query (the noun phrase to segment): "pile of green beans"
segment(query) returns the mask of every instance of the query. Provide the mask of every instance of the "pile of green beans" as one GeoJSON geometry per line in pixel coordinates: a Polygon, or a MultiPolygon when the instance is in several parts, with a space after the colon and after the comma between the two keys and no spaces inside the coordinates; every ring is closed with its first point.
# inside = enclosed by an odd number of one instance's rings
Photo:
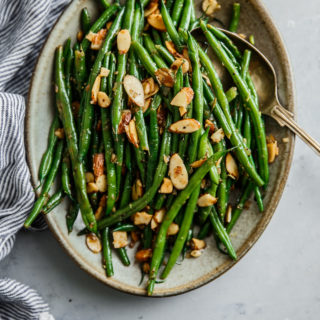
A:
{"type": "MultiPolygon", "coordinates": [[[[104,10],[96,21],[92,22],[88,10],[83,8],[80,19],[81,26],[73,47],[71,38],[57,48],[54,61],[55,115],[49,130],[48,145],[39,166],[39,196],[24,226],[29,228],[40,213],[48,214],[64,200],[70,201],[66,217],[66,228],[69,233],[76,231],[79,236],[85,236],[88,247],[94,253],[101,252],[107,277],[112,277],[116,271],[113,266],[113,246],[124,266],[131,265],[126,249],[138,243],[136,257],[143,273],[148,273],[147,294],[152,296],[158,277],[166,280],[179,258],[200,256],[205,247],[204,239],[211,236],[233,260],[238,258],[229,235],[253,193],[260,212],[264,211],[263,197],[269,178],[268,155],[264,122],[259,111],[259,100],[249,71],[251,55],[249,50],[241,52],[226,34],[203,19],[196,19],[193,0],[161,0],[158,4],[159,13],[146,14],[149,1],[127,0],[124,6],[101,0],[100,8],[104,10]],[[207,42],[233,80],[228,89],[224,87],[210,58],[191,32],[195,28],[202,30],[207,42]],[[144,106],[138,104],[124,83],[127,76],[135,78],[144,97],[144,106]],[[130,33],[128,50],[120,51],[118,42],[121,31],[130,33]],[[189,98],[176,107],[172,99],[187,92],[189,98]],[[163,23],[159,27],[150,20],[152,14],[160,15],[163,23]],[[81,214],[82,230],[74,230],[79,211],[81,214]],[[188,179],[182,188],[177,181],[176,175],[188,179]],[[178,157],[182,164],[174,168],[174,159],[178,157]],[[192,130],[186,130],[191,123],[198,126],[192,130]],[[185,123],[179,130],[172,129],[180,123],[185,123]],[[100,97],[109,102],[106,106],[100,101],[100,97]],[[52,187],[57,177],[56,190],[52,187]],[[93,45],[97,41],[101,41],[99,46],[93,45]],[[145,218],[138,222],[140,215],[145,218]]],[[[240,16],[240,3],[234,3],[229,30],[237,33],[240,16]]]]}

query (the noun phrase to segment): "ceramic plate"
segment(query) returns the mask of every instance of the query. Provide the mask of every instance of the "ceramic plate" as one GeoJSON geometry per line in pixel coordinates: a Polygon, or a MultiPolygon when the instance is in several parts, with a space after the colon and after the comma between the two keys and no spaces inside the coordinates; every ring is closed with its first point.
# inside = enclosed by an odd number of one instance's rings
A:
{"type": "MultiPolygon", "coordinates": [[[[70,36],[73,40],[79,28],[79,15],[82,8],[86,6],[93,15],[97,14],[96,0],[75,0],[69,5],[56,24],[49,36],[40,55],[33,77],[30,90],[28,107],[26,119],[26,141],[28,160],[34,186],[38,184],[37,173],[41,157],[47,146],[47,135],[53,115],[54,101],[52,81],[53,67],[53,59],[56,45],[63,43],[70,36]]],[[[294,138],[286,129],[279,127],[272,119],[267,119],[266,124],[267,131],[276,137],[280,145],[280,155],[271,167],[271,180],[264,200],[265,206],[264,214],[259,213],[255,204],[251,205],[249,210],[244,211],[231,235],[232,242],[237,252],[238,262],[253,245],[261,235],[268,224],[274,212],[281,197],[288,175],[293,154],[294,138]],[[289,143],[282,143],[283,137],[289,137],[289,143]]],[[[145,283],[139,286],[141,273],[138,265],[134,263],[134,250],[128,250],[133,265],[129,267],[123,266],[114,253],[114,263],[115,277],[107,278],[101,262],[101,255],[91,253],[86,247],[84,237],[75,236],[81,226],[77,221],[74,231],[68,236],[65,220],[67,204],[63,203],[46,217],[48,225],[61,245],[81,268],[104,283],[119,290],[138,295],[145,295],[145,283]]],[[[249,35],[254,34],[257,46],[271,61],[274,66],[278,76],[278,84],[280,100],[285,107],[294,113],[294,95],[292,75],[287,54],[280,36],[270,17],[260,1],[250,0],[240,0],[242,13],[239,32],[249,35]]],[[[158,284],[154,292],[154,296],[169,296],[183,293],[203,285],[215,279],[232,267],[236,263],[217,251],[213,237],[207,239],[208,246],[201,258],[197,259],[185,259],[181,265],[176,265],[165,283],[158,284]]],[[[231,11],[232,0],[223,0],[222,9],[216,17],[227,27],[231,11]]],[[[201,1],[195,0],[197,7],[201,7],[201,1]]]]}

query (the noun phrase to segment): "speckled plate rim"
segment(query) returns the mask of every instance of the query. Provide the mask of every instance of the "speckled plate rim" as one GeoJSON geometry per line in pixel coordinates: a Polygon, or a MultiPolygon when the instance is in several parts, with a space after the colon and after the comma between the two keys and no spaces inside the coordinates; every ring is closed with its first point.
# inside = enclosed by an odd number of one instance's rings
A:
{"type": "MultiPolygon", "coordinates": [[[[198,288],[218,278],[240,261],[253,246],[260,237],[268,225],[282,196],[291,167],[294,152],[295,138],[293,134],[290,134],[289,149],[289,153],[287,156],[287,165],[283,173],[280,181],[275,191],[276,195],[273,198],[273,202],[268,207],[263,217],[254,229],[249,237],[237,251],[238,258],[237,261],[227,261],[210,272],[186,284],[169,289],[158,289],[152,297],[169,297],[185,293],[198,288]]],[[[284,42],[268,11],[260,0],[248,0],[255,9],[260,15],[267,31],[272,37],[277,46],[276,46],[280,59],[280,63],[283,69],[283,75],[286,83],[287,99],[288,109],[295,114],[296,108],[294,82],[292,70],[287,51],[285,47],[284,42]]],[[[144,288],[139,288],[129,285],[124,284],[116,279],[107,278],[94,269],[88,268],[87,263],[68,243],[66,239],[62,237],[59,228],[49,216],[44,217],[51,231],[59,243],[65,250],[70,257],[85,271],[94,278],[109,286],[122,292],[140,296],[145,296],[146,292],[144,288]]],[[[28,166],[31,167],[31,153],[29,147],[28,141],[30,118],[30,103],[32,91],[33,80],[38,68],[38,63],[40,58],[52,31],[59,22],[62,16],[72,3],[72,1],[62,13],[50,32],[39,54],[32,76],[29,89],[27,102],[25,122],[25,137],[26,155],[28,166]]],[[[32,185],[36,187],[37,178],[30,169],[32,185]]]]}

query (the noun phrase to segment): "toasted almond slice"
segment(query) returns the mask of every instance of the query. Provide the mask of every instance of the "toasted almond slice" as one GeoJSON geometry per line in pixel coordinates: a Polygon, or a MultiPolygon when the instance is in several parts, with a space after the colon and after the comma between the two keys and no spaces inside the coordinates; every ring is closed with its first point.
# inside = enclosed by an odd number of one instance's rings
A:
{"type": "Polygon", "coordinates": [[[203,159],[198,160],[190,164],[190,167],[194,168],[198,168],[202,166],[207,160],[207,158],[203,158],[203,159]]]}
{"type": "Polygon", "coordinates": [[[209,126],[209,131],[211,134],[214,133],[215,127],[214,123],[210,120],[208,119],[206,119],[205,122],[205,128],[208,128],[209,126]]]}
{"type": "Polygon", "coordinates": [[[166,119],[166,109],[161,105],[160,105],[157,110],[157,119],[158,125],[160,129],[160,130],[164,128],[165,127],[166,119]]]}
{"type": "Polygon", "coordinates": [[[120,30],[117,36],[117,46],[119,53],[120,54],[124,54],[128,52],[130,48],[131,44],[131,36],[129,30],[125,29],[121,30],[120,30]]]}
{"type": "Polygon", "coordinates": [[[188,174],[184,163],[178,153],[176,153],[171,156],[169,166],[169,175],[171,179],[172,183],[176,189],[181,190],[185,188],[188,184],[189,179],[188,178],[188,174]]]}
{"type": "Polygon", "coordinates": [[[165,45],[168,50],[171,54],[175,56],[177,53],[177,51],[174,45],[173,41],[165,41],[165,45]]]}
{"type": "Polygon", "coordinates": [[[213,16],[215,12],[219,10],[221,7],[217,0],[204,0],[202,3],[202,9],[205,14],[209,16],[213,16]]]}
{"type": "Polygon", "coordinates": [[[168,236],[176,235],[179,231],[179,225],[175,223],[171,223],[168,228],[167,233],[168,236]]]}
{"type": "Polygon", "coordinates": [[[174,85],[174,78],[170,69],[164,68],[159,68],[155,73],[155,75],[160,85],[161,85],[172,88],[174,85]]]}
{"type": "Polygon", "coordinates": [[[190,252],[190,256],[194,258],[197,258],[201,256],[203,251],[201,250],[193,250],[190,252]]]}
{"type": "Polygon", "coordinates": [[[136,231],[131,231],[130,236],[131,234],[131,238],[130,247],[132,248],[135,244],[140,238],[139,233],[136,231]]]}
{"type": "Polygon", "coordinates": [[[87,192],[88,194],[98,192],[99,190],[98,185],[97,187],[96,183],[92,182],[89,182],[87,185],[87,192]]]}
{"type": "Polygon", "coordinates": [[[172,63],[171,67],[171,71],[172,69],[174,72],[178,71],[178,70],[180,67],[181,66],[183,74],[187,73],[189,70],[189,63],[187,59],[183,58],[178,58],[172,63]]]}
{"type": "Polygon", "coordinates": [[[105,174],[98,176],[96,179],[96,185],[98,188],[99,192],[103,193],[107,191],[107,176],[105,174]]]}
{"type": "Polygon", "coordinates": [[[104,171],[104,160],[105,158],[103,153],[97,153],[93,155],[93,169],[94,175],[95,177],[99,177],[99,176],[103,175],[104,171]]]}
{"type": "Polygon", "coordinates": [[[156,222],[154,218],[152,218],[151,222],[151,226],[150,224],[152,230],[154,230],[158,227],[158,223],[156,222]]]}
{"type": "Polygon", "coordinates": [[[98,105],[102,108],[106,108],[110,106],[111,102],[110,98],[109,97],[105,92],[99,91],[97,97],[98,105]]]}
{"type": "Polygon", "coordinates": [[[182,52],[182,56],[188,61],[189,65],[189,72],[192,72],[192,67],[191,60],[190,60],[187,48],[183,48],[182,52]]]}
{"type": "Polygon", "coordinates": [[[201,127],[200,123],[197,120],[188,118],[189,119],[183,119],[178,121],[174,123],[169,127],[169,131],[175,133],[180,133],[178,134],[187,133],[192,133],[200,129],[201,127]]]}
{"type": "Polygon", "coordinates": [[[145,99],[146,99],[153,96],[154,95],[159,91],[159,87],[158,84],[156,84],[153,78],[148,78],[142,82],[142,84],[144,91],[144,95],[145,99]]]}
{"type": "Polygon", "coordinates": [[[154,215],[154,219],[158,224],[162,223],[163,220],[166,213],[166,209],[162,208],[162,209],[156,211],[154,215]]]}
{"type": "Polygon", "coordinates": [[[125,126],[125,131],[129,141],[130,142],[137,148],[139,148],[139,141],[137,133],[136,125],[134,119],[130,120],[130,121],[128,126],[125,126]]]}
{"type": "Polygon", "coordinates": [[[238,166],[235,160],[231,154],[232,153],[228,153],[226,156],[226,169],[230,177],[236,180],[239,176],[239,173],[238,166]]]}
{"type": "Polygon", "coordinates": [[[147,18],[148,23],[154,28],[160,31],[166,31],[166,27],[163,21],[162,16],[160,13],[151,13],[147,18]]]}
{"type": "Polygon", "coordinates": [[[54,135],[59,139],[64,139],[65,135],[64,129],[63,128],[59,128],[55,130],[54,135]]]}
{"type": "Polygon", "coordinates": [[[190,244],[192,249],[195,250],[200,250],[205,248],[206,246],[206,242],[203,240],[198,239],[194,238],[192,238],[190,244]]]}
{"type": "Polygon", "coordinates": [[[211,135],[211,139],[213,143],[219,143],[222,139],[223,141],[225,134],[224,136],[224,132],[222,128],[220,128],[211,135]]]}
{"type": "Polygon", "coordinates": [[[101,77],[99,74],[96,78],[92,87],[91,94],[91,99],[90,103],[92,104],[96,104],[97,102],[98,96],[99,90],[100,92],[101,77]]]}
{"type": "Polygon", "coordinates": [[[90,172],[86,172],[85,175],[86,183],[94,182],[94,174],[90,172]]]}
{"type": "Polygon", "coordinates": [[[212,87],[210,80],[206,74],[204,73],[202,73],[202,76],[203,78],[206,82],[208,86],[212,87]]]}
{"type": "MultiPolygon", "coordinates": [[[[101,29],[98,33],[94,34],[93,35],[91,42],[91,49],[94,50],[100,50],[102,46],[104,39],[105,39],[107,30],[105,29],[101,29]]],[[[88,39],[87,36],[86,38],[88,39]]]]}
{"type": "Polygon", "coordinates": [[[138,262],[147,262],[152,256],[152,249],[150,248],[148,249],[144,249],[140,250],[136,253],[135,258],[138,262]]]}
{"type": "Polygon", "coordinates": [[[144,16],[147,17],[154,13],[155,13],[156,10],[158,10],[159,2],[155,0],[156,1],[151,1],[147,7],[144,11],[144,16]]]}
{"type": "Polygon", "coordinates": [[[91,30],[86,36],[85,38],[91,42],[92,42],[94,38],[96,35],[96,33],[93,33],[91,30]]]}
{"type": "Polygon", "coordinates": [[[226,215],[225,219],[226,223],[230,223],[231,222],[232,214],[232,206],[229,204],[227,208],[226,215]]]}
{"type": "Polygon", "coordinates": [[[132,198],[134,201],[137,200],[143,196],[143,187],[142,183],[140,179],[136,179],[132,187],[132,198]]]}
{"type": "Polygon", "coordinates": [[[101,67],[100,72],[100,76],[103,77],[108,77],[108,76],[110,72],[110,70],[104,67],[101,67]]]}
{"type": "Polygon", "coordinates": [[[183,117],[187,112],[187,108],[183,107],[179,107],[179,112],[181,117],[183,117]]]}
{"type": "Polygon", "coordinates": [[[144,106],[144,102],[145,98],[144,97],[144,93],[142,84],[139,79],[131,75],[126,75],[124,78],[123,84],[126,92],[130,98],[137,106],[142,107],[144,106]]]}
{"type": "Polygon", "coordinates": [[[126,246],[127,246],[128,242],[127,236],[127,232],[121,231],[116,231],[114,232],[113,233],[113,242],[114,248],[122,248],[126,246]]]}
{"type": "Polygon", "coordinates": [[[169,194],[172,193],[173,189],[173,185],[171,180],[169,178],[165,178],[164,177],[163,182],[159,190],[159,193],[165,194],[169,194]]]}
{"type": "Polygon", "coordinates": [[[148,225],[153,217],[152,215],[147,213],[148,212],[136,212],[133,216],[134,225],[148,225]]]}
{"type": "Polygon", "coordinates": [[[128,126],[131,119],[132,115],[131,111],[126,109],[122,111],[121,118],[118,128],[118,132],[119,134],[124,133],[126,132],[125,127],[128,126]]]}
{"type": "Polygon", "coordinates": [[[201,189],[205,189],[207,186],[207,180],[206,179],[202,179],[200,187],[201,189]]]}
{"type": "Polygon", "coordinates": [[[197,205],[200,207],[208,207],[213,205],[217,202],[217,198],[207,193],[202,195],[198,198],[197,205]]]}
{"type": "Polygon", "coordinates": [[[268,161],[269,163],[273,163],[275,161],[276,155],[277,157],[279,153],[279,149],[277,145],[277,141],[276,141],[267,144],[268,156],[268,161]]]}
{"type": "Polygon", "coordinates": [[[183,107],[185,108],[190,104],[193,99],[194,95],[194,91],[189,87],[184,87],[178,92],[171,102],[171,105],[179,107],[183,107]]]}
{"type": "Polygon", "coordinates": [[[144,105],[142,109],[143,113],[147,111],[151,104],[152,100],[151,98],[147,98],[146,100],[145,98],[145,102],[144,105]]]}
{"type": "Polygon", "coordinates": [[[143,271],[145,274],[149,274],[150,270],[150,264],[148,262],[144,262],[142,266],[143,271]]]}
{"type": "Polygon", "coordinates": [[[83,39],[84,34],[82,30],[79,30],[77,34],[77,38],[78,42],[81,42],[83,39]]]}
{"type": "Polygon", "coordinates": [[[95,213],[95,216],[96,220],[100,220],[105,214],[105,211],[104,211],[106,204],[106,195],[102,195],[101,199],[100,199],[98,208],[95,213]]]}
{"type": "Polygon", "coordinates": [[[101,242],[99,238],[93,233],[91,233],[86,235],[86,244],[90,251],[94,253],[98,253],[101,252],[102,248],[101,242]]]}
{"type": "Polygon", "coordinates": [[[113,23],[113,21],[108,21],[106,25],[106,30],[108,31],[111,27],[113,23]]]}

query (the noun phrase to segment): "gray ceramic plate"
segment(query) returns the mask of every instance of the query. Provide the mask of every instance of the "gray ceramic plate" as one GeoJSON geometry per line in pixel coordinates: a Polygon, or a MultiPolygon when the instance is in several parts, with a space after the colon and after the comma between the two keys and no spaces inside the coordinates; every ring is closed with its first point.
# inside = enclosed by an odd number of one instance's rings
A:
{"type": "MultiPolygon", "coordinates": [[[[92,14],[96,13],[95,0],[74,0],[67,8],[58,21],[48,38],[39,58],[34,74],[31,85],[26,121],[26,142],[29,166],[31,171],[33,184],[38,185],[37,172],[42,155],[46,147],[49,124],[53,116],[54,103],[52,79],[54,50],[56,46],[63,43],[68,37],[75,38],[78,28],[80,9],[86,6],[92,14]]],[[[288,131],[277,126],[272,120],[268,119],[266,123],[267,132],[272,132],[280,143],[280,155],[271,167],[271,178],[269,187],[264,201],[266,209],[263,214],[258,213],[256,206],[252,205],[249,210],[245,211],[231,234],[231,238],[240,260],[259,238],[269,222],[281,197],[286,182],[292,159],[294,143],[294,138],[288,131]],[[289,137],[289,143],[285,144],[281,143],[283,137],[289,137]]],[[[119,290],[134,294],[145,295],[145,283],[139,286],[140,272],[138,265],[133,263],[130,267],[124,267],[114,254],[114,261],[115,276],[111,278],[106,277],[101,261],[101,256],[93,254],[86,247],[84,237],[77,237],[76,233],[82,228],[81,221],[77,221],[74,232],[68,236],[65,221],[67,203],[63,203],[46,217],[48,225],[61,245],[82,269],[104,283],[119,290]]],[[[257,46],[272,62],[277,72],[279,93],[282,104],[294,113],[294,95],[292,75],[288,58],[283,42],[269,15],[259,0],[240,0],[242,7],[241,23],[240,32],[247,34],[254,34],[257,46]]],[[[182,264],[175,267],[165,283],[157,285],[154,294],[156,296],[169,296],[183,293],[203,285],[215,279],[232,267],[235,263],[216,250],[214,239],[207,239],[208,247],[200,259],[186,259],[182,264]]],[[[233,0],[224,0],[217,18],[227,25],[233,0]]],[[[135,251],[130,250],[131,262],[135,251]]],[[[196,0],[199,8],[201,1],[196,0]]]]}

